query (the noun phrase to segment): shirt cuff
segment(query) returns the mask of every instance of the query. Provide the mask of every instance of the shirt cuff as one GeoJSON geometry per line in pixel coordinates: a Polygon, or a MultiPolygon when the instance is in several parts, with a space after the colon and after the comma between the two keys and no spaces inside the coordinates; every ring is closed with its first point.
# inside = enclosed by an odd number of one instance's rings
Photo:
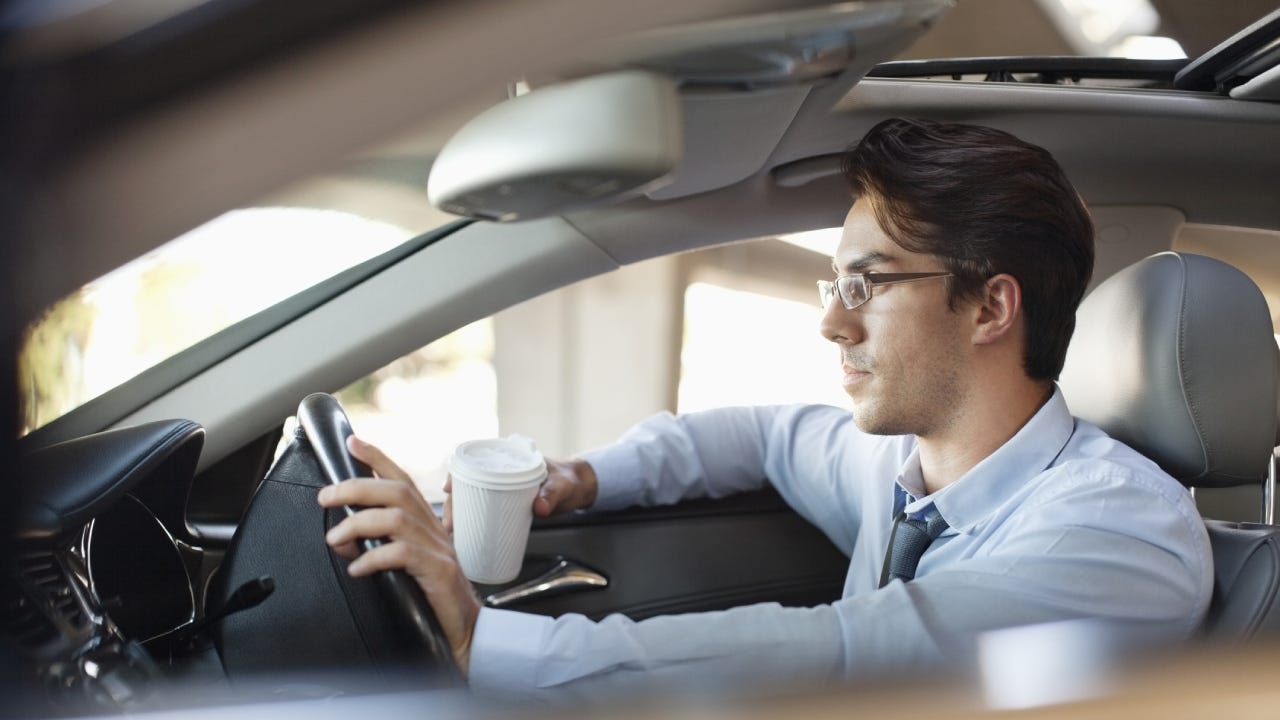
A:
{"type": "Polygon", "coordinates": [[[527,696],[537,687],[536,680],[539,653],[546,633],[553,622],[552,618],[520,612],[490,608],[481,608],[473,634],[468,672],[468,683],[475,692],[497,696],[527,696]]]}
{"type": "Polygon", "coordinates": [[[621,509],[640,505],[643,497],[642,484],[630,476],[635,475],[638,464],[634,449],[624,444],[619,444],[585,452],[580,455],[581,459],[590,464],[597,477],[597,497],[590,510],[605,511],[621,509]]]}

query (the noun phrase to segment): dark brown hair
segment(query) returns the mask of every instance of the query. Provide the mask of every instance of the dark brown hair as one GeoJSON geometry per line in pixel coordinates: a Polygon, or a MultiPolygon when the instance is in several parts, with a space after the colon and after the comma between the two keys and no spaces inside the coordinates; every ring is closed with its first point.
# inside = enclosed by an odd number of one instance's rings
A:
{"type": "Polygon", "coordinates": [[[980,297],[987,279],[1002,272],[1012,275],[1021,284],[1026,325],[1026,338],[1023,365],[1030,379],[1055,380],[1061,371],[1075,323],[1075,312],[1090,278],[1094,261],[1093,226],[1083,202],[1050,152],[993,128],[910,119],[889,119],[878,124],[842,158],[842,169],[855,197],[868,201],[880,226],[898,245],[910,251],[936,255],[954,276],[948,279],[951,307],[962,299],[980,297]]]}

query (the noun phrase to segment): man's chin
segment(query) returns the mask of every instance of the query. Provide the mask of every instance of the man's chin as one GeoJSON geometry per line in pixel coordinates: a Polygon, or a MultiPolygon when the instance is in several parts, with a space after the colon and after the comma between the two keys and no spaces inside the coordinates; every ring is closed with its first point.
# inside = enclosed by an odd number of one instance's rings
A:
{"type": "Polygon", "coordinates": [[[874,411],[865,400],[862,401],[854,400],[852,412],[852,419],[859,430],[865,433],[872,434],[885,434],[879,431],[882,425],[882,419],[877,412],[874,411]]]}
{"type": "Polygon", "coordinates": [[[861,401],[855,400],[853,404],[852,419],[859,430],[864,433],[874,435],[897,435],[910,434],[910,431],[903,428],[893,418],[889,417],[865,399],[861,401]]]}

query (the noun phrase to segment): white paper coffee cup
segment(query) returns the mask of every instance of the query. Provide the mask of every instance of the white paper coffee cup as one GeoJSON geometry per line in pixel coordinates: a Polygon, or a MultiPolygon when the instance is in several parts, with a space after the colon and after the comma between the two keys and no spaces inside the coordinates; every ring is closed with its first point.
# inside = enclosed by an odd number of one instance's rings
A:
{"type": "Polygon", "coordinates": [[[544,458],[530,439],[515,435],[506,438],[473,440],[459,444],[448,462],[452,483],[452,502],[454,545],[464,574],[475,583],[493,584],[508,582],[517,577],[521,568],[532,519],[532,503],[547,472],[544,458]]]}

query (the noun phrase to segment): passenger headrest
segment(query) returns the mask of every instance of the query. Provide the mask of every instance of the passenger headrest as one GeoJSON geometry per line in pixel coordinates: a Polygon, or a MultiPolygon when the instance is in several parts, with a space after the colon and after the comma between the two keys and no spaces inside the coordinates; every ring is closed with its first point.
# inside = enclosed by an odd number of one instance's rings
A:
{"type": "Polygon", "coordinates": [[[1263,481],[1277,437],[1277,379],[1280,363],[1267,304],[1254,282],[1236,268],[1208,257],[1168,252],[1145,258],[1101,283],[1082,303],[1060,383],[1072,413],[1093,423],[1150,458],[1187,486],[1222,487],[1263,481]]]}

